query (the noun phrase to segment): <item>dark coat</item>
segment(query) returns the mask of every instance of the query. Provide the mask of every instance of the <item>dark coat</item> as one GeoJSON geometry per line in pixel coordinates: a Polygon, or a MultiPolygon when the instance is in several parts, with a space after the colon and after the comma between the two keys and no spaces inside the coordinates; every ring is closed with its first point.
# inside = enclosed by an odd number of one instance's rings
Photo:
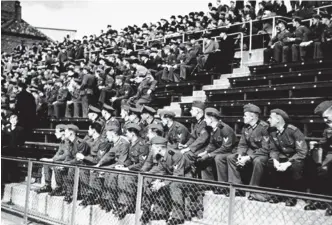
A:
{"type": "Polygon", "coordinates": [[[35,99],[32,94],[26,91],[27,90],[22,90],[17,96],[17,100],[16,109],[18,113],[18,117],[19,123],[23,128],[27,128],[28,129],[33,128],[36,118],[36,104],[35,99]]]}

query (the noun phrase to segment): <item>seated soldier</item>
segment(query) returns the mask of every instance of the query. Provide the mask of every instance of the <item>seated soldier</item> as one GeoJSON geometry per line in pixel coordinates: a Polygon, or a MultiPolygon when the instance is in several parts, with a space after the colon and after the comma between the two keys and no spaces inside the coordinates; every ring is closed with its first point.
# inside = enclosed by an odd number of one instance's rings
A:
{"type": "MultiPolygon", "coordinates": [[[[271,128],[270,135],[270,149],[271,147],[270,156],[271,158],[268,163],[268,167],[270,174],[270,185],[273,187],[279,187],[294,191],[304,191],[303,182],[302,183],[304,164],[308,151],[308,150],[304,134],[296,127],[287,123],[289,117],[286,112],[280,109],[274,109],[270,111],[270,117],[268,120],[271,128]]],[[[297,200],[289,197],[286,201],[286,206],[296,206],[297,200]]],[[[280,199],[272,196],[269,202],[272,203],[278,203],[280,199]]]]}
{"type": "Polygon", "coordinates": [[[101,112],[104,119],[105,119],[105,123],[103,127],[102,126],[101,136],[105,139],[103,140],[107,140],[106,135],[106,133],[109,127],[114,126],[120,127],[120,122],[113,116],[112,115],[114,111],[114,108],[107,104],[104,104],[101,112]]]}
{"type": "MultiPolygon", "coordinates": [[[[228,182],[239,184],[243,184],[243,176],[241,176],[241,172],[245,172],[252,168],[252,171],[250,180],[249,185],[258,186],[262,185],[262,179],[268,160],[270,148],[269,147],[269,138],[268,129],[269,127],[267,123],[259,119],[259,114],[262,112],[258,106],[252,104],[248,104],[244,106],[244,122],[245,126],[242,131],[241,137],[239,142],[237,152],[227,157],[228,171],[228,182]]],[[[265,201],[265,199],[261,199],[261,196],[257,194],[251,194],[249,197],[250,200],[260,200],[265,201]]]]}
{"type": "MultiPolygon", "coordinates": [[[[312,177],[310,177],[310,188],[313,193],[328,195],[332,196],[332,184],[331,180],[332,174],[332,101],[324,101],[315,108],[315,114],[318,114],[322,116],[327,127],[324,131],[323,135],[323,139],[316,145],[314,149],[311,149],[312,155],[311,159],[313,162],[309,165],[311,165],[310,170],[312,174],[312,177]],[[314,155],[314,151],[317,151],[318,158],[314,161],[313,159],[314,155]]],[[[306,210],[327,209],[325,215],[328,216],[332,216],[332,203],[324,203],[320,202],[310,201],[308,205],[306,205],[304,209],[306,210]]]]}
{"type": "MultiPolygon", "coordinates": [[[[81,153],[84,155],[88,155],[90,152],[90,147],[86,142],[82,140],[77,137],[77,133],[79,129],[76,125],[70,124],[66,126],[65,133],[65,139],[69,141],[69,150],[68,154],[63,162],[65,164],[78,165],[82,163],[81,161],[76,159],[76,155],[77,153],[81,153]]],[[[64,180],[66,188],[66,195],[64,199],[68,204],[72,202],[73,198],[73,193],[74,177],[75,169],[73,168],[69,168],[68,173],[64,180]]],[[[78,194],[79,199],[82,197],[78,194]]]]}
{"type": "Polygon", "coordinates": [[[264,63],[266,64],[271,62],[275,62],[279,63],[283,62],[283,63],[287,62],[288,58],[285,54],[284,50],[283,50],[286,46],[286,42],[287,38],[291,36],[291,34],[287,29],[287,22],[283,20],[279,19],[277,22],[277,27],[276,25],[277,32],[276,36],[273,37],[270,41],[268,45],[268,48],[264,50],[264,63]]]}
{"type": "Polygon", "coordinates": [[[105,103],[109,98],[111,94],[112,92],[113,94],[114,82],[115,84],[114,77],[115,71],[113,67],[111,67],[107,73],[103,82],[103,85],[98,86],[98,88],[100,91],[99,99],[98,100],[101,105],[105,103]]]}
{"type": "MultiPolygon", "coordinates": [[[[146,158],[149,153],[149,146],[140,136],[141,127],[135,123],[131,123],[126,126],[127,129],[126,136],[130,143],[129,151],[129,155],[130,165],[124,165],[123,167],[119,166],[115,168],[122,170],[140,171],[146,158]]],[[[117,187],[118,197],[117,202],[119,207],[115,213],[119,218],[119,219],[123,219],[128,213],[135,212],[135,207],[137,188],[137,177],[129,175],[121,175],[121,173],[118,177],[118,189],[117,187]]]]}
{"type": "MultiPolygon", "coordinates": [[[[144,193],[142,205],[143,215],[142,213],[141,220],[142,224],[147,224],[152,219],[164,219],[168,218],[167,224],[172,225],[182,224],[185,220],[185,215],[184,213],[186,209],[184,199],[185,192],[189,190],[186,183],[175,182],[167,180],[163,181],[159,179],[146,179],[144,185],[144,193]],[[169,194],[173,203],[169,204],[169,194]],[[168,217],[171,210],[171,216],[169,219],[168,217]],[[154,205],[154,207],[150,206],[154,205]]],[[[168,139],[160,137],[154,137],[151,141],[151,150],[158,163],[150,169],[149,173],[160,175],[171,175],[176,176],[191,177],[191,171],[190,173],[191,164],[180,151],[169,150],[167,146],[168,139]]]]}
{"type": "Polygon", "coordinates": [[[178,149],[179,144],[186,144],[190,137],[190,133],[186,127],[182,124],[174,120],[175,116],[175,113],[171,111],[166,110],[162,110],[160,113],[160,118],[161,116],[162,123],[167,129],[165,136],[169,143],[168,146],[175,149],[178,149]]]}
{"type": "Polygon", "coordinates": [[[161,124],[161,122],[160,120],[155,118],[154,115],[156,114],[156,110],[151,107],[147,106],[144,105],[141,110],[141,119],[140,124],[142,128],[140,135],[144,140],[147,140],[147,136],[148,126],[151,124],[161,124]]]}
{"type": "Polygon", "coordinates": [[[197,53],[191,42],[187,42],[185,46],[187,51],[185,57],[185,58],[181,64],[179,65],[180,73],[180,80],[186,80],[187,78],[187,74],[192,72],[197,63],[197,58],[196,60],[197,53]]]}
{"type": "Polygon", "coordinates": [[[163,49],[166,56],[164,63],[160,66],[164,69],[156,73],[156,78],[158,82],[166,82],[166,83],[170,82],[174,82],[174,81],[178,82],[179,80],[179,74],[174,74],[174,70],[173,66],[175,65],[177,61],[177,57],[173,49],[168,46],[167,46],[163,49]]]}
{"type": "Polygon", "coordinates": [[[76,78],[72,80],[72,84],[68,86],[68,90],[70,95],[70,99],[67,99],[66,105],[67,104],[65,113],[65,117],[72,117],[76,118],[81,117],[82,113],[82,107],[80,91],[79,87],[80,87],[81,80],[77,78],[76,78]]]}
{"type": "Polygon", "coordinates": [[[54,115],[52,115],[56,118],[60,118],[64,117],[66,108],[66,103],[68,99],[69,95],[68,90],[67,88],[63,86],[62,82],[64,81],[60,80],[57,80],[56,83],[59,87],[57,94],[56,101],[52,103],[54,111],[54,115]]]}
{"type": "MultiPolygon", "coordinates": [[[[51,197],[52,196],[61,196],[65,195],[64,178],[66,174],[67,170],[68,169],[59,169],[55,166],[45,165],[43,167],[44,169],[45,185],[36,191],[39,195],[39,193],[50,192],[51,197]],[[53,169],[55,177],[56,185],[56,187],[53,191],[51,186],[52,176],[52,169],[53,169]]],[[[69,153],[69,144],[67,140],[65,140],[65,133],[66,125],[60,124],[58,124],[55,129],[55,135],[57,139],[61,141],[59,145],[58,149],[55,155],[51,158],[41,158],[40,161],[49,162],[63,162],[66,158],[69,153]]]]}
{"type": "Polygon", "coordinates": [[[204,70],[205,66],[205,64],[208,58],[210,53],[214,53],[215,51],[219,49],[219,44],[215,40],[211,39],[211,34],[209,33],[205,33],[202,35],[203,41],[203,45],[204,49],[203,50],[203,54],[199,55],[197,58],[198,68],[197,66],[198,72],[204,70]]]}
{"type": "MultiPolygon", "coordinates": [[[[227,156],[232,153],[233,149],[235,148],[236,136],[232,128],[226,124],[221,121],[221,113],[217,109],[213,108],[205,108],[205,121],[207,126],[211,127],[211,132],[208,146],[198,154],[198,168],[201,172],[201,176],[203,180],[217,180],[216,173],[216,167],[215,162],[226,161],[227,156]]],[[[220,169],[218,164],[218,180],[222,181],[227,182],[227,171],[226,166],[220,167],[220,169]]]]}
{"type": "MultiPolygon", "coordinates": [[[[130,162],[128,156],[129,154],[130,144],[126,138],[120,135],[120,128],[117,126],[110,126],[106,132],[107,138],[110,143],[113,143],[113,146],[109,150],[99,161],[95,166],[96,167],[111,168],[115,169],[122,168],[125,166],[129,166],[130,162]]],[[[101,204],[106,210],[108,213],[112,209],[118,210],[119,206],[117,202],[118,174],[114,173],[104,173],[104,184],[105,190],[102,190],[102,197],[101,204]]]]}

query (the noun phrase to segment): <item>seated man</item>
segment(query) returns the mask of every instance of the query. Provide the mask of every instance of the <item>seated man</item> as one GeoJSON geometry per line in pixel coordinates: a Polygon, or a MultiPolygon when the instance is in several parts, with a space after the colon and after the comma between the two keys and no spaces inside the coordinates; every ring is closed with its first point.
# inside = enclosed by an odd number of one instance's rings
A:
{"type": "MultiPolygon", "coordinates": [[[[270,155],[271,159],[269,160],[268,167],[270,174],[270,185],[273,187],[279,187],[294,191],[304,191],[303,182],[302,183],[304,164],[308,151],[308,150],[304,134],[296,127],[290,124],[287,124],[289,117],[286,112],[280,109],[273,109],[270,113],[270,117],[268,120],[271,128],[270,135],[270,146],[271,150],[270,155]]],[[[295,206],[297,202],[295,198],[288,198],[286,201],[286,206],[295,206]]],[[[280,201],[278,198],[272,197],[269,202],[272,203],[277,203],[280,201]]]]}
{"type": "Polygon", "coordinates": [[[209,33],[204,33],[202,37],[203,39],[203,54],[198,56],[197,59],[198,67],[197,67],[199,72],[200,71],[204,70],[205,66],[205,64],[208,58],[210,53],[214,53],[215,51],[219,49],[219,45],[216,41],[211,39],[211,34],[209,33]]]}
{"type": "Polygon", "coordinates": [[[197,58],[196,60],[197,52],[195,48],[193,48],[193,44],[189,42],[187,42],[185,46],[187,51],[185,57],[185,58],[181,64],[179,65],[180,73],[180,80],[186,80],[187,78],[187,74],[192,72],[197,63],[197,58]]]}
{"type": "Polygon", "coordinates": [[[160,113],[161,121],[162,119],[162,124],[168,129],[165,135],[165,137],[168,141],[169,142],[168,146],[175,149],[178,149],[179,144],[186,144],[190,137],[190,133],[186,127],[182,124],[174,120],[175,116],[175,113],[171,111],[163,110],[160,113]]]}
{"type": "Polygon", "coordinates": [[[62,80],[57,80],[56,83],[59,87],[56,99],[56,101],[52,103],[54,110],[54,114],[55,118],[60,118],[64,117],[66,108],[66,103],[68,99],[69,95],[68,89],[62,84],[62,80]]]}
{"type": "MultiPolygon", "coordinates": [[[[313,173],[313,177],[310,177],[310,183],[311,191],[318,194],[332,195],[332,184],[331,180],[332,174],[332,101],[324,101],[315,108],[315,114],[318,114],[322,116],[327,127],[324,131],[322,140],[318,144],[315,148],[318,148],[317,156],[321,155],[321,157],[317,157],[318,159],[312,163],[312,167],[310,167],[310,171],[313,173]],[[322,151],[322,153],[318,152],[322,151]]],[[[326,204],[319,202],[310,201],[308,205],[305,206],[304,210],[327,209],[325,215],[328,216],[332,216],[332,204],[330,203],[326,204]]],[[[311,149],[312,155],[316,149],[311,149]]]]}
{"type": "Polygon", "coordinates": [[[164,63],[160,66],[164,69],[158,72],[157,71],[156,77],[158,81],[163,81],[167,83],[170,82],[179,82],[179,74],[174,74],[174,68],[173,66],[175,65],[177,61],[177,57],[173,49],[168,46],[167,45],[164,49],[164,52],[166,56],[164,63]]]}
{"type": "MultiPolygon", "coordinates": [[[[217,177],[215,177],[216,171],[215,161],[219,163],[219,162],[224,161],[226,165],[226,159],[229,154],[231,154],[235,146],[236,136],[232,128],[226,124],[221,121],[220,122],[221,114],[217,109],[213,108],[205,108],[205,121],[207,126],[211,127],[211,131],[209,143],[207,147],[198,154],[198,168],[201,172],[201,176],[203,180],[216,180],[217,177]]],[[[227,182],[227,166],[225,166],[218,165],[218,180],[221,181],[227,182]]]]}
{"type": "Polygon", "coordinates": [[[141,114],[140,116],[141,118],[140,125],[142,128],[140,135],[144,140],[146,140],[148,139],[146,135],[147,135],[148,130],[148,126],[151,124],[162,124],[160,120],[154,117],[157,111],[151,107],[147,106],[144,105],[141,110],[141,114]]]}
{"type": "Polygon", "coordinates": [[[123,75],[118,75],[117,77],[116,75],[115,86],[116,86],[115,89],[113,89],[115,95],[109,100],[112,102],[113,107],[115,110],[115,115],[117,116],[119,115],[121,110],[121,106],[132,96],[134,95],[134,92],[132,88],[129,83],[124,82],[125,78],[123,75]]]}
{"type": "MultiPolygon", "coordinates": [[[[68,169],[59,169],[55,166],[45,165],[43,167],[44,169],[45,185],[36,191],[39,195],[39,193],[50,192],[51,197],[52,196],[60,196],[65,195],[64,178],[66,174],[67,170],[68,169]],[[53,191],[51,186],[52,176],[52,168],[54,171],[55,179],[56,183],[56,187],[53,191]]],[[[40,161],[51,162],[63,162],[66,158],[69,153],[69,144],[67,140],[65,140],[65,133],[66,125],[60,124],[58,124],[55,129],[55,135],[57,139],[61,141],[59,145],[58,149],[55,155],[51,158],[41,158],[40,161]]]]}
{"type": "Polygon", "coordinates": [[[288,57],[284,54],[283,49],[286,43],[287,38],[291,36],[291,33],[286,29],[287,27],[287,22],[283,20],[279,19],[277,22],[277,24],[276,28],[278,32],[277,33],[270,41],[268,45],[268,48],[264,50],[264,63],[266,64],[271,62],[275,62],[279,63],[283,62],[283,63],[287,62],[288,57]]]}
{"type": "MultiPolygon", "coordinates": [[[[267,123],[259,119],[259,114],[262,112],[258,106],[252,104],[248,104],[244,106],[244,122],[245,126],[242,131],[241,137],[238,146],[237,153],[227,156],[228,170],[228,182],[239,184],[243,184],[243,176],[241,176],[241,172],[252,168],[252,172],[250,181],[249,185],[257,186],[261,185],[265,167],[266,167],[268,160],[270,148],[269,145],[269,138],[268,129],[269,127],[267,123]]],[[[251,194],[248,199],[255,200],[260,200],[259,198],[260,196],[255,194],[251,194]]]]}
{"type": "Polygon", "coordinates": [[[101,105],[105,103],[106,101],[106,104],[110,96],[113,91],[115,81],[114,80],[114,72],[115,74],[114,68],[110,68],[110,69],[106,75],[104,81],[103,80],[103,85],[97,87],[100,91],[99,100],[98,100],[101,105]]]}

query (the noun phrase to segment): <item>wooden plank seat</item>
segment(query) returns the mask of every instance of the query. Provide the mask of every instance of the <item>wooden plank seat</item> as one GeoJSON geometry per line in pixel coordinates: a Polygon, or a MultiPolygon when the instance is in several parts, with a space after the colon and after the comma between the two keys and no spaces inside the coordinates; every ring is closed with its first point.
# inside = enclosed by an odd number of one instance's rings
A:
{"type": "Polygon", "coordinates": [[[175,83],[161,84],[156,86],[156,92],[165,91],[165,92],[170,91],[174,91],[174,93],[180,93],[183,95],[192,95],[193,91],[197,90],[201,90],[203,84],[196,81],[182,81],[184,82],[175,83]]]}
{"type": "Polygon", "coordinates": [[[320,69],[310,70],[291,72],[277,73],[269,74],[253,75],[249,76],[235,77],[228,78],[230,83],[232,87],[246,87],[251,86],[268,85],[272,85],[289,83],[310,82],[314,82],[327,80],[331,80],[332,69],[320,69]]]}

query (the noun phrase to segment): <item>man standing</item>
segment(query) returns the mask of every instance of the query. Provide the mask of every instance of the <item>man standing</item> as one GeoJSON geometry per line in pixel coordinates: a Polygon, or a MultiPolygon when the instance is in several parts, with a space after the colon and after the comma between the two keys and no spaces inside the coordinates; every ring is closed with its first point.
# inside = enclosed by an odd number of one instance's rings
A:
{"type": "MultiPolygon", "coordinates": [[[[243,184],[240,171],[243,170],[248,169],[248,165],[252,167],[252,172],[250,181],[249,185],[256,186],[260,186],[261,182],[268,159],[270,150],[269,143],[269,136],[268,129],[269,127],[267,123],[259,119],[259,115],[261,111],[259,107],[253,104],[248,104],[244,106],[244,122],[245,126],[242,131],[241,137],[238,146],[237,153],[227,156],[228,172],[228,182],[239,184],[243,184]]],[[[253,200],[259,195],[250,195],[248,199],[253,200]]]]}
{"type": "MultiPolygon", "coordinates": [[[[313,176],[310,180],[311,191],[318,194],[332,195],[332,185],[331,181],[332,173],[332,101],[324,101],[318,105],[315,109],[315,114],[318,114],[322,116],[327,126],[323,133],[323,139],[315,147],[315,149],[311,149],[311,153],[317,150],[322,152],[322,157],[315,162],[314,163],[310,170],[313,174],[313,176]]],[[[325,204],[320,202],[311,202],[303,209],[308,210],[322,209],[327,208],[325,215],[328,216],[332,216],[332,203],[325,204]]]]}
{"type": "MultiPolygon", "coordinates": [[[[271,150],[270,155],[271,159],[268,164],[268,167],[271,174],[271,184],[274,187],[280,187],[295,191],[303,191],[303,172],[305,159],[307,155],[308,150],[304,134],[296,127],[290,124],[287,124],[289,117],[286,112],[280,109],[274,109],[270,111],[270,117],[268,121],[273,129],[270,133],[270,142],[271,150]]],[[[286,206],[295,206],[297,202],[295,198],[288,198],[286,201],[286,206]]],[[[269,202],[272,203],[279,203],[279,198],[271,198],[269,202]]]]}
{"type": "MultiPolygon", "coordinates": [[[[44,169],[45,185],[36,191],[39,195],[39,193],[50,192],[51,197],[52,196],[61,196],[65,195],[64,178],[66,174],[67,170],[66,168],[60,169],[56,167],[48,165],[44,165],[43,167],[44,169]],[[54,171],[55,179],[56,183],[56,187],[53,191],[51,186],[52,174],[52,168],[54,171]]],[[[60,124],[58,124],[55,129],[55,135],[57,139],[61,141],[59,145],[58,149],[55,155],[51,158],[44,158],[40,159],[40,161],[49,162],[63,162],[66,158],[69,153],[69,145],[68,141],[65,140],[65,133],[66,125],[60,124]]]]}
{"type": "Polygon", "coordinates": [[[163,125],[169,129],[165,135],[165,137],[169,142],[168,146],[175,149],[178,149],[179,144],[186,144],[190,137],[190,133],[186,127],[182,124],[176,121],[174,121],[175,115],[175,113],[171,111],[166,110],[162,110],[160,113],[161,120],[163,125]]]}
{"type": "Polygon", "coordinates": [[[80,87],[82,99],[82,105],[83,117],[86,118],[88,113],[88,106],[93,102],[94,90],[95,86],[96,88],[96,80],[95,76],[91,73],[91,67],[87,66],[86,65],[83,69],[83,76],[82,83],[80,87]]]}

